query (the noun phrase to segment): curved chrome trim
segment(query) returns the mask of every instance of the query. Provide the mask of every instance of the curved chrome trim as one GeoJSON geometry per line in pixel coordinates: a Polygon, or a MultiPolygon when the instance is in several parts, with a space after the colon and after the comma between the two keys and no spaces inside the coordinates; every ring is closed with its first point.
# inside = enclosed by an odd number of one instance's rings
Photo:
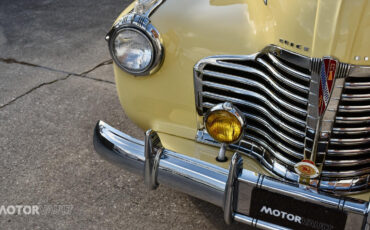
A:
{"type": "Polygon", "coordinates": [[[135,5],[131,12],[134,13],[143,15],[149,18],[154,12],[165,0],[137,0],[135,5]]]}
{"type": "MultiPolygon", "coordinates": [[[[254,142],[258,144],[265,149],[266,149],[277,159],[285,164],[293,167],[295,163],[287,158],[282,154],[278,152],[271,148],[271,146],[266,143],[266,141],[259,139],[258,139],[253,136],[249,135],[245,135],[246,139],[254,142]]],[[[291,153],[287,153],[290,155],[295,156],[291,153]]],[[[299,154],[295,153],[294,154],[298,155],[299,154]]],[[[275,162],[275,160],[272,161],[275,162]]]]}
{"type": "MultiPolygon", "coordinates": [[[[245,116],[257,122],[265,127],[270,131],[274,133],[277,137],[286,142],[301,148],[303,148],[303,144],[298,142],[290,137],[279,131],[273,127],[267,122],[261,118],[259,117],[254,116],[249,114],[246,114],[245,116]]],[[[303,136],[300,137],[303,138],[303,136]]]]}
{"type": "MultiPolygon", "coordinates": [[[[241,145],[230,145],[229,148],[243,155],[250,157],[259,161],[266,170],[277,176],[290,181],[298,181],[299,176],[294,171],[289,171],[285,166],[290,164],[283,158],[281,153],[275,153],[268,145],[263,143],[264,142],[251,136],[246,136],[249,138],[241,140],[241,145]],[[280,160],[283,164],[279,163],[280,160]],[[266,150],[262,149],[266,147],[266,150]]],[[[339,172],[324,171],[321,178],[317,183],[318,189],[324,191],[332,193],[353,194],[364,192],[370,189],[370,175],[354,175],[354,177],[347,178],[345,177],[351,176],[352,171],[348,171],[341,175],[339,172]]],[[[215,146],[219,146],[219,143],[215,142],[208,134],[198,130],[197,138],[196,140],[201,143],[215,146]]]]}
{"type": "Polygon", "coordinates": [[[299,67],[306,69],[311,69],[311,59],[307,57],[289,50],[285,49],[282,48],[275,45],[270,45],[263,49],[261,53],[268,54],[272,54],[279,58],[299,67]]]}
{"type": "Polygon", "coordinates": [[[224,219],[226,223],[227,224],[231,224],[234,214],[234,210],[236,210],[235,204],[237,201],[237,190],[238,188],[236,184],[238,178],[242,172],[243,168],[243,161],[242,157],[238,154],[234,154],[231,160],[230,165],[228,177],[225,188],[224,202],[223,206],[224,214],[224,219]]]}
{"type": "MultiPolygon", "coordinates": [[[[329,194],[315,191],[313,188],[295,183],[284,182],[243,169],[241,158],[238,154],[234,154],[233,158],[233,162],[228,170],[194,158],[188,157],[178,153],[163,148],[163,155],[158,165],[158,180],[159,184],[165,184],[175,189],[224,208],[225,212],[225,220],[231,222],[231,219],[259,227],[267,227],[276,229],[277,225],[269,223],[256,219],[250,218],[248,210],[243,209],[243,207],[249,207],[252,198],[249,193],[255,188],[260,188],[305,202],[317,204],[329,208],[339,209],[347,213],[347,221],[346,226],[355,227],[362,227],[366,220],[369,210],[369,202],[352,199],[346,199],[336,196],[330,196],[329,194]],[[246,192],[248,196],[243,196],[246,192]]],[[[145,146],[143,142],[133,138],[115,129],[102,121],[99,121],[96,126],[94,134],[94,145],[96,152],[109,161],[116,164],[137,174],[142,175],[145,160],[144,153],[145,146]]]]}
{"type": "MultiPolygon", "coordinates": [[[[294,173],[290,174],[287,170],[285,166],[278,162],[282,162],[285,164],[294,164],[290,160],[284,157],[281,153],[277,153],[267,144],[263,141],[255,138],[251,136],[247,136],[246,135],[247,139],[242,139],[239,145],[230,145],[229,148],[243,155],[246,155],[262,163],[262,166],[273,175],[280,176],[280,177],[294,181],[298,181],[298,176],[294,173]],[[246,146],[252,146],[250,147],[244,147],[246,146]]],[[[220,144],[213,139],[209,135],[206,131],[198,131],[196,141],[206,144],[214,146],[219,147],[220,144]]]]}
{"type": "Polygon", "coordinates": [[[365,158],[367,159],[363,159],[345,160],[331,160],[326,159],[325,161],[325,165],[328,166],[348,166],[361,165],[370,163],[370,158],[365,158]]]}
{"type": "MultiPolygon", "coordinates": [[[[164,184],[188,194],[216,205],[222,207],[223,203],[224,191],[228,175],[228,171],[215,165],[182,155],[164,148],[158,167],[158,177],[157,179],[159,184],[164,184]]],[[[115,129],[102,121],[98,121],[95,129],[94,138],[94,146],[97,153],[105,159],[142,177],[145,165],[145,143],[115,129]]]]}
{"type": "MultiPolygon", "coordinates": [[[[255,116],[251,114],[244,113],[244,116],[250,119],[255,121],[269,129],[271,131],[273,131],[277,133],[278,135],[283,137],[283,139],[291,139],[291,141],[296,141],[292,139],[285,134],[279,131],[272,126],[271,125],[270,123],[262,118],[257,116],[255,116]]],[[[297,136],[300,138],[304,138],[304,133],[301,131],[294,129],[294,133],[292,132],[290,133],[297,136]]],[[[282,127],[281,125],[280,127],[282,127]]]]}
{"type": "MultiPolygon", "coordinates": [[[[307,111],[304,110],[285,101],[277,96],[271,91],[260,83],[249,79],[245,79],[230,75],[222,73],[217,73],[219,72],[204,70],[203,74],[207,76],[214,77],[227,80],[233,80],[238,79],[244,84],[253,87],[255,87],[260,90],[263,91],[276,102],[283,107],[293,112],[303,116],[307,115],[307,111]]],[[[260,99],[266,102],[267,98],[262,95],[255,93],[255,92],[236,87],[211,82],[207,81],[202,81],[201,84],[206,86],[213,87],[223,90],[231,92],[236,92],[243,95],[252,96],[260,99]]]]}
{"type": "MultiPolygon", "coordinates": [[[[289,126],[279,119],[272,115],[267,112],[265,113],[268,115],[269,115],[266,119],[246,113],[244,113],[244,117],[254,120],[258,122],[263,125],[269,125],[269,123],[267,123],[267,120],[271,119],[270,121],[287,132],[291,133],[292,135],[296,135],[300,137],[304,137],[304,132],[301,131],[289,126]]],[[[208,102],[204,102],[202,105],[206,108],[210,108],[215,105],[213,104],[208,102]]],[[[260,109],[256,107],[255,107],[258,111],[260,109]]]]}
{"type": "Polygon", "coordinates": [[[366,101],[370,100],[370,94],[342,94],[341,98],[343,102],[344,101],[366,101]]]}
{"type": "Polygon", "coordinates": [[[347,179],[342,179],[338,180],[335,178],[325,177],[327,178],[321,178],[320,187],[322,190],[327,191],[331,191],[337,193],[342,193],[346,194],[350,193],[354,194],[364,192],[361,190],[367,191],[370,186],[369,181],[369,175],[365,175],[347,179]]]}
{"type": "MultiPolygon", "coordinates": [[[[346,145],[351,148],[351,144],[357,144],[370,143],[370,138],[362,138],[370,132],[370,118],[360,112],[370,112],[370,107],[364,103],[370,100],[362,91],[356,92],[355,89],[370,88],[370,82],[355,82],[357,77],[370,77],[369,68],[337,62],[336,79],[328,108],[320,121],[317,117],[319,76],[323,59],[306,57],[275,46],[269,46],[260,52],[250,55],[231,55],[207,57],[199,61],[194,67],[195,96],[198,114],[201,116],[206,109],[219,102],[230,101],[241,108],[246,119],[250,121],[246,131],[251,131],[250,135],[242,140],[241,144],[248,142],[251,147],[254,142],[254,150],[237,147],[241,152],[258,160],[271,172],[289,180],[298,176],[289,169],[296,158],[300,160],[303,154],[297,149],[302,148],[302,143],[298,138],[305,138],[304,154],[312,149],[311,145],[317,129],[317,122],[321,123],[318,141],[320,147],[317,153],[318,167],[323,164],[324,176],[331,172],[338,177],[330,176],[329,183],[322,181],[323,188],[328,186],[336,180],[341,182],[335,182],[339,187],[335,189],[344,192],[357,192],[368,188],[368,184],[363,180],[357,181],[350,189],[343,178],[354,179],[366,171],[351,175],[353,164],[357,164],[355,157],[339,160],[334,157],[357,156],[365,156],[370,150],[363,147],[354,149],[341,149],[340,147],[346,145]],[[344,176],[338,174],[341,170],[345,171],[344,176]],[[233,92],[235,96],[230,96],[226,92],[233,92]],[[330,156],[325,164],[325,155],[330,156]],[[347,117],[347,113],[351,113],[351,117],[347,117]],[[300,111],[293,111],[296,107],[300,111]],[[283,94],[274,94],[278,91],[283,94]],[[282,87],[286,92],[280,91],[282,87]],[[302,115],[306,117],[303,122],[302,115]],[[362,102],[356,105],[356,101],[362,102]],[[305,90],[310,88],[309,93],[305,90]],[[235,82],[241,84],[239,87],[235,82]],[[289,93],[294,94],[293,98],[289,93]],[[301,70],[298,66],[306,70],[301,70]],[[303,108],[307,105],[307,110],[303,108]]],[[[361,165],[367,166],[366,161],[361,161],[361,165]]]]}
{"type": "Polygon", "coordinates": [[[108,33],[106,37],[108,43],[109,51],[115,63],[123,70],[128,73],[136,76],[140,76],[149,75],[155,73],[160,67],[163,62],[164,58],[164,48],[162,43],[162,39],[158,30],[150,23],[150,19],[146,16],[133,13],[126,15],[119,20],[117,22],[108,33]],[[114,41],[117,35],[124,30],[134,30],[139,32],[149,40],[153,48],[152,60],[149,66],[144,69],[138,71],[134,70],[128,69],[121,65],[119,61],[115,55],[113,51],[114,47],[114,41]]]}
{"type": "Polygon", "coordinates": [[[151,130],[147,130],[145,134],[145,149],[144,154],[145,158],[144,169],[144,180],[146,185],[149,190],[153,190],[157,188],[158,184],[157,179],[157,172],[156,170],[159,162],[158,161],[157,156],[161,156],[162,150],[161,146],[157,146],[160,142],[159,138],[156,132],[155,132],[151,130]],[[156,156],[152,153],[157,152],[156,156]]]}
{"type": "Polygon", "coordinates": [[[340,105],[338,111],[339,112],[369,112],[370,110],[370,105],[362,105],[358,106],[354,105],[346,106],[340,105]]]}
{"type": "Polygon", "coordinates": [[[370,137],[366,138],[350,138],[346,139],[342,138],[334,138],[330,139],[330,143],[333,144],[350,145],[356,145],[358,144],[369,143],[370,139],[370,137]]]}
{"type": "MultiPolygon", "coordinates": [[[[351,177],[367,175],[370,174],[370,167],[366,167],[368,168],[363,168],[359,170],[342,170],[342,169],[339,171],[327,171],[323,170],[322,172],[322,176],[325,177],[333,177],[340,178],[349,177],[349,179],[353,179],[351,177]]],[[[366,186],[369,187],[369,186],[370,185],[366,186]]]]}
{"type": "MultiPolygon", "coordinates": [[[[279,135],[287,136],[286,135],[286,134],[280,132],[269,123],[268,122],[267,120],[257,116],[251,115],[253,114],[244,113],[244,117],[245,117],[254,121],[255,121],[269,129],[279,133],[279,135]]],[[[289,127],[283,126],[281,121],[272,120],[274,124],[283,129],[293,135],[295,135],[301,138],[303,138],[305,134],[304,133],[304,132],[298,130],[291,127],[289,127]]],[[[210,108],[214,106],[214,104],[206,102],[202,105],[206,108],[210,108]]]]}
{"type": "MultiPolygon", "coordinates": [[[[231,63],[227,63],[223,61],[217,61],[217,58],[222,58],[216,56],[215,58],[216,62],[211,64],[217,66],[221,67],[228,68],[245,72],[258,75],[258,76],[263,78],[264,80],[268,82],[270,86],[271,86],[276,90],[277,90],[284,95],[298,103],[305,105],[309,102],[304,98],[293,94],[280,86],[274,81],[261,71],[253,68],[251,67],[244,66],[237,64],[231,63]]],[[[201,71],[197,69],[196,69],[196,71],[201,71]]],[[[205,62],[208,60],[204,60],[205,62]]],[[[237,81],[236,78],[235,81],[237,81]]]]}
{"type": "Polygon", "coordinates": [[[363,149],[348,149],[350,150],[342,149],[329,149],[328,151],[328,155],[333,156],[357,156],[366,154],[370,153],[370,148],[367,148],[363,149]]]}
{"type": "Polygon", "coordinates": [[[150,7],[149,10],[146,11],[144,15],[149,18],[165,0],[157,0],[154,5],[150,7]]]}
{"type": "MultiPolygon", "coordinates": [[[[250,97],[258,100],[262,102],[262,104],[267,105],[270,109],[275,110],[279,110],[278,107],[269,100],[264,96],[262,95],[249,90],[245,90],[237,87],[229,86],[211,82],[207,81],[202,81],[202,85],[221,90],[228,92],[231,92],[250,97]]],[[[278,104],[287,109],[291,112],[297,113],[302,116],[306,116],[306,112],[300,108],[298,108],[288,103],[285,103],[278,99],[278,104]]]]}
{"type": "Polygon", "coordinates": [[[358,124],[356,123],[369,123],[370,121],[370,116],[358,117],[345,117],[337,116],[336,118],[336,122],[339,123],[358,124]]]}
{"type": "Polygon", "coordinates": [[[370,89],[370,82],[346,82],[345,85],[345,89],[370,89]]]}
{"type": "Polygon", "coordinates": [[[354,127],[344,128],[334,127],[333,129],[333,133],[336,134],[363,134],[370,133],[370,127],[366,126],[367,127],[363,127],[355,128],[354,127]]]}
{"type": "Polygon", "coordinates": [[[311,78],[310,77],[309,75],[302,73],[294,69],[290,68],[283,64],[275,57],[270,53],[268,53],[269,58],[271,59],[274,64],[282,70],[289,73],[289,74],[294,76],[300,79],[301,80],[305,80],[303,81],[309,82],[311,78]]]}
{"type": "MultiPolygon", "coordinates": [[[[282,76],[277,70],[264,60],[261,58],[257,58],[257,62],[258,62],[264,66],[273,76],[281,82],[299,91],[304,93],[308,93],[309,89],[309,88],[305,86],[294,82],[285,77],[282,76]]],[[[271,58],[270,56],[274,56],[270,54],[269,57],[271,58]]]]}
{"type": "MultiPolygon", "coordinates": [[[[254,125],[250,125],[249,124],[248,129],[257,133],[265,137],[278,148],[283,151],[287,152],[288,154],[297,158],[299,159],[304,156],[300,153],[295,152],[295,151],[281,143],[276,140],[269,135],[269,134],[262,130],[258,128],[253,126],[254,125]]],[[[283,137],[281,137],[282,140],[294,146],[299,148],[303,148],[303,144],[296,141],[290,138],[288,139],[283,139],[283,137]]]]}
{"type": "Polygon", "coordinates": [[[159,185],[158,180],[158,173],[159,163],[163,153],[164,149],[165,148],[159,148],[156,153],[155,156],[154,160],[153,165],[152,171],[155,172],[152,174],[152,178],[151,180],[153,185],[157,187],[159,185]]]}
{"type": "MultiPolygon", "coordinates": [[[[231,97],[229,97],[212,93],[208,92],[201,92],[202,96],[203,96],[219,100],[229,101],[235,104],[239,104],[244,105],[250,107],[252,107],[261,111],[265,110],[266,111],[267,111],[264,107],[257,105],[253,103],[246,102],[246,101],[231,97]]],[[[282,114],[285,119],[286,120],[296,124],[302,127],[305,127],[305,122],[294,117],[284,112],[283,112],[275,107],[275,112],[279,114],[282,114]]],[[[269,112],[266,113],[269,114],[269,112]]]]}

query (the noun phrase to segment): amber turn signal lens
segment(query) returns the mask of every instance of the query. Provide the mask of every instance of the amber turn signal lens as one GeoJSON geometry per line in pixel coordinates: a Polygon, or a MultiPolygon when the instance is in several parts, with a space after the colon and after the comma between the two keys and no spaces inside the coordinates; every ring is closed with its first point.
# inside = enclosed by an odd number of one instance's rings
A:
{"type": "Polygon", "coordinates": [[[242,132],[242,125],[238,119],[235,115],[227,111],[223,110],[217,110],[210,113],[206,119],[205,124],[208,133],[211,137],[220,142],[225,143],[232,143],[238,140],[242,132]]]}

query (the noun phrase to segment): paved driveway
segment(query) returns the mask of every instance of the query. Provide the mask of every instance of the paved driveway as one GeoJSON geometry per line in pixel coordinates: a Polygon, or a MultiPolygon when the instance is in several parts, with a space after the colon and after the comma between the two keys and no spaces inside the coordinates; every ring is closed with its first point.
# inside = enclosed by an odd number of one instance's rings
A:
{"type": "Polygon", "coordinates": [[[8,207],[14,205],[37,205],[41,209],[39,215],[6,215],[0,211],[0,229],[233,229],[245,227],[236,223],[227,227],[223,221],[223,211],[217,207],[162,186],[156,191],[148,192],[143,185],[143,179],[109,164],[98,157],[92,148],[92,131],[97,120],[101,119],[138,138],[142,138],[144,133],[128,120],[119,104],[115,89],[111,61],[103,38],[114,19],[129,2],[118,0],[107,0],[103,1],[91,0],[0,0],[0,198],[0,206],[8,207]]]}

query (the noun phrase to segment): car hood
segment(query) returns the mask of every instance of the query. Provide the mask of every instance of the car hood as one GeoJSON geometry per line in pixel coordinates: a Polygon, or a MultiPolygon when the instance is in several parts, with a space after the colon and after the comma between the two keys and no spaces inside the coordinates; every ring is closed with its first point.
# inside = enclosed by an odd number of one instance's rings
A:
{"type": "Polygon", "coordinates": [[[157,12],[152,16],[152,20],[169,43],[177,43],[175,48],[186,48],[186,50],[197,51],[187,55],[195,56],[199,59],[198,55],[202,56],[222,54],[247,54],[259,51],[269,44],[274,44],[304,55],[313,57],[334,56],[343,62],[366,65],[370,65],[370,61],[366,61],[365,57],[370,57],[370,47],[367,43],[370,36],[370,5],[368,1],[364,0],[351,1],[347,0],[278,0],[189,0],[185,1],[171,0],[164,3],[157,12]]]}

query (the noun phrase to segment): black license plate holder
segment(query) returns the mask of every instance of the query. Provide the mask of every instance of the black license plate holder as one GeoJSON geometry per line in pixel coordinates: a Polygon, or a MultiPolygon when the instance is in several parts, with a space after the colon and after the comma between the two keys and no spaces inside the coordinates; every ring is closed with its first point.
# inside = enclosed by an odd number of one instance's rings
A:
{"type": "Polygon", "coordinates": [[[347,218],[347,214],[340,210],[323,206],[315,203],[298,200],[298,199],[266,190],[261,188],[254,188],[252,191],[252,198],[250,208],[250,216],[254,218],[292,229],[313,230],[330,230],[337,229],[342,230],[345,226],[347,218]]]}

